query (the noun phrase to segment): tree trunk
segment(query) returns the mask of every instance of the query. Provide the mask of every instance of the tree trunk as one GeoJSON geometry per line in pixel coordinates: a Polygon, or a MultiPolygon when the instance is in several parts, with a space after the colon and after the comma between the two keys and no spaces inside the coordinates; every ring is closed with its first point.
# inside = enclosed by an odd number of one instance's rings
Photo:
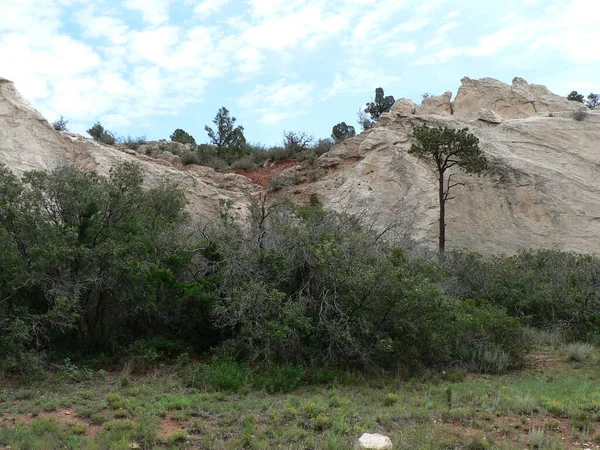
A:
{"type": "Polygon", "coordinates": [[[444,252],[445,248],[445,209],[444,186],[444,173],[440,171],[439,176],[439,208],[440,206],[439,215],[439,249],[440,253],[444,252]]]}

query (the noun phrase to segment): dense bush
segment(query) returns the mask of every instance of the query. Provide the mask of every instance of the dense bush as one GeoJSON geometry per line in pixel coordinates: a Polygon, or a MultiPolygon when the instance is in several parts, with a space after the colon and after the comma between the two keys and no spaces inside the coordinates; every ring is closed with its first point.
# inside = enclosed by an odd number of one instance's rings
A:
{"type": "Polygon", "coordinates": [[[196,147],[196,142],[193,136],[192,136],[185,131],[181,129],[176,129],[170,137],[171,141],[176,142],[183,144],[191,144],[196,147]]]}
{"type": "Polygon", "coordinates": [[[514,256],[485,257],[475,254],[458,253],[446,255],[444,265],[448,271],[448,276],[443,282],[448,292],[455,296],[480,300],[505,309],[509,315],[519,318],[524,323],[538,328],[547,329],[561,328],[569,339],[598,340],[600,332],[600,260],[593,256],[551,251],[524,251],[514,256]]]}
{"type": "Polygon", "coordinates": [[[507,316],[503,310],[447,297],[440,292],[430,275],[436,272],[434,264],[412,260],[386,242],[373,230],[363,228],[358,219],[343,214],[327,213],[317,204],[296,209],[288,205],[267,208],[256,204],[252,231],[245,233],[230,225],[214,226],[203,234],[212,248],[205,262],[204,274],[214,281],[221,296],[213,311],[214,323],[223,330],[225,338],[221,351],[238,359],[268,366],[280,364],[327,365],[392,368],[399,365],[417,367],[460,361],[471,365],[473,350],[486,346],[501,348],[510,358],[510,365],[517,363],[526,349],[520,335],[521,327],[517,320],[507,316]]]}
{"type": "Polygon", "coordinates": [[[109,177],[102,177],[93,172],[84,173],[70,168],[58,169],[52,172],[28,172],[21,182],[4,167],[0,167],[0,261],[0,360],[12,367],[19,367],[19,359],[29,358],[30,351],[45,348],[72,347],[82,351],[101,351],[135,338],[150,325],[161,307],[177,300],[173,299],[178,283],[177,274],[184,268],[185,260],[181,252],[179,226],[185,218],[183,194],[171,185],[164,184],[148,190],[142,190],[142,173],[136,165],[122,164],[112,170],[109,177]]]}
{"type": "Polygon", "coordinates": [[[249,225],[240,227],[230,219],[225,201],[221,218],[199,225],[187,224],[183,192],[168,183],[144,191],[141,169],[133,164],[116,165],[108,177],[64,167],[51,172],[29,172],[20,180],[4,167],[0,167],[0,308],[0,363],[7,372],[37,368],[47,356],[58,362],[88,357],[87,365],[95,368],[116,355],[143,369],[178,356],[193,386],[231,390],[252,386],[271,391],[286,391],[301,383],[337,378],[339,369],[400,370],[404,373],[428,367],[454,367],[485,372],[502,372],[520,363],[529,346],[524,327],[561,328],[569,339],[597,340],[600,323],[600,261],[594,257],[548,251],[525,252],[510,257],[457,253],[418,258],[409,255],[373,228],[364,226],[359,216],[325,211],[315,195],[307,206],[295,206],[287,202],[270,203],[267,195],[252,200],[249,225]],[[216,358],[198,365],[189,365],[190,358],[200,354],[216,358]]]}
{"type": "Polygon", "coordinates": [[[113,145],[116,143],[116,139],[115,134],[110,131],[106,129],[97,121],[91,128],[86,131],[95,141],[108,145],[113,145]]]}

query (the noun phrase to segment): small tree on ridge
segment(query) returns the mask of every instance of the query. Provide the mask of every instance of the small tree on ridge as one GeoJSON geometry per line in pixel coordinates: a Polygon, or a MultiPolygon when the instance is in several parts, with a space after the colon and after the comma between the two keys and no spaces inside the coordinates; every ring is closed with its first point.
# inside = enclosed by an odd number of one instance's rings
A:
{"type": "Polygon", "coordinates": [[[230,116],[228,108],[221,107],[213,120],[216,127],[216,131],[207,125],[205,127],[212,144],[216,146],[219,152],[222,148],[233,147],[240,148],[246,141],[243,133],[244,129],[242,126],[233,127],[237,118],[230,116]]]}
{"type": "Polygon", "coordinates": [[[439,251],[443,252],[445,248],[445,203],[455,197],[450,197],[450,192],[453,187],[465,184],[458,182],[452,182],[453,173],[444,178],[446,171],[454,166],[458,167],[468,174],[480,174],[488,169],[488,161],[479,147],[479,140],[465,128],[460,130],[444,127],[432,128],[424,125],[415,129],[413,136],[414,140],[409,153],[421,158],[434,160],[438,176],[439,220],[439,251]]]}

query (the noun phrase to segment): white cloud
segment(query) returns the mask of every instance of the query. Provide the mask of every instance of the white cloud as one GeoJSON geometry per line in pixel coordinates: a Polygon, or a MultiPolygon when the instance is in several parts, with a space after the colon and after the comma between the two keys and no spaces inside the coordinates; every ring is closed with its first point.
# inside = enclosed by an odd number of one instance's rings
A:
{"type": "MultiPolygon", "coordinates": [[[[274,15],[271,10],[268,14],[260,9],[260,20],[247,27],[242,35],[242,39],[249,46],[259,49],[264,49],[272,51],[282,51],[303,44],[309,47],[324,39],[334,36],[345,26],[346,22],[343,16],[325,13],[319,6],[311,5],[293,10],[288,5],[286,12],[280,15],[274,15]]],[[[257,2],[262,8],[262,3],[257,2]]]]}
{"type": "Polygon", "coordinates": [[[235,58],[239,65],[238,69],[242,74],[247,75],[257,73],[261,68],[261,64],[263,57],[261,53],[258,49],[251,47],[243,47],[236,52],[235,58]]]}
{"type": "Polygon", "coordinates": [[[337,72],[334,76],[334,80],[331,86],[327,91],[325,99],[354,92],[373,91],[380,86],[388,86],[400,83],[401,77],[394,74],[388,74],[375,71],[368,67],[361,67],[357,65],[346,70],[342,73],[337,72]]]}
{"type": "Polygon", "coordinates": [[[289,82],[285,80],[280,80],[269,85],[259,84],[250,92],[239,98],[238,102],[241,107],[257,116],[257,121],[261,123],[272,124],[276,124],[280,122],[304,113],[306,109],[307,105],[311,103],[311,95],[315,90],[315,85],[311,83],[295,82],[289,82]]]}
{"type": "Polygon", "coordinates": [[[139,12],[142,16],[143,20],[153,25],[160,25],[169,21],[169,7],[172,0],[125,0],[123,4],[125,8],[139,12]]]}
{"type": "Polygon", "coordinates": [[[229,0],[203,0],[194,7],[194,13],[200,16],[205,19],[214,14],[220,12],[227,3],[229,3],[229,0]]]}
{"type": "MultiPolygon", "coordinates": [[[[600,3],[596,0],[573,0],[496,2],[493,6],[496,19],[490,26],[476,21],[492,7],[475,0],[285,0],[134,0],[91,2],[84,0],[0,0],[0,61],[11,62],[2,66],[0,75],[15,80],[19,89],[43,111],[56,115],[64,114],[85,121],[108,118],[114,128],[160,114],[172,115],[189,104],[198,103],[213,95],[217,79],[246,111],[254,111],[259,121],[272,124],[307,113],[316,101],[339,95],[365,97],[377,86],[391,87],[407,80],[405,76],[429,69],[418,66],[446,63],[458,59],[471,65],[484,58],[500,59],[509,67],[523,67],[522,62],[552,57],[584,68],[599,60],[600,29],[596,20],[600,15],[600,3]],[[265,82],[266,76],[274,77],[274,83],[265,82]]],[[[591,71],[572,74],[583,81],[591,71]]]]}

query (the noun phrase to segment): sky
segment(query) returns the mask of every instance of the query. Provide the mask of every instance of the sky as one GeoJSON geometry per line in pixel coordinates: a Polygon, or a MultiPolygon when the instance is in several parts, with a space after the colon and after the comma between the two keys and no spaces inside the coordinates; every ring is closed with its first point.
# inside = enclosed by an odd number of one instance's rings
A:
{"type": "Polygon", "coordinates": [[[410,98],[420,104],[422,93],[440,94],[450,89],[455,95],[462,77],[491,77],[509,83],[516,75],[565,96],[573,89],[585,94],[600,91],[600,0],[122,0],[0,0],[0,76],[14,81],[18,90],[51,122],[64,115],[71,131],[83,134],[96,120],[119,136],[145,136],[149,139],[166,139],[179,127],[193,135],[198,143],[209,142],[203,126],[210,125],[218,109],[224,105],[244,128],[248,142],[275,145],[283,141],[283,131],[301,131],[319,138],[330,137],[332,125],[344,121],[357,127],[356,110],[374,97],[376,87],[383,87],[386,95],[410,98]]]}

